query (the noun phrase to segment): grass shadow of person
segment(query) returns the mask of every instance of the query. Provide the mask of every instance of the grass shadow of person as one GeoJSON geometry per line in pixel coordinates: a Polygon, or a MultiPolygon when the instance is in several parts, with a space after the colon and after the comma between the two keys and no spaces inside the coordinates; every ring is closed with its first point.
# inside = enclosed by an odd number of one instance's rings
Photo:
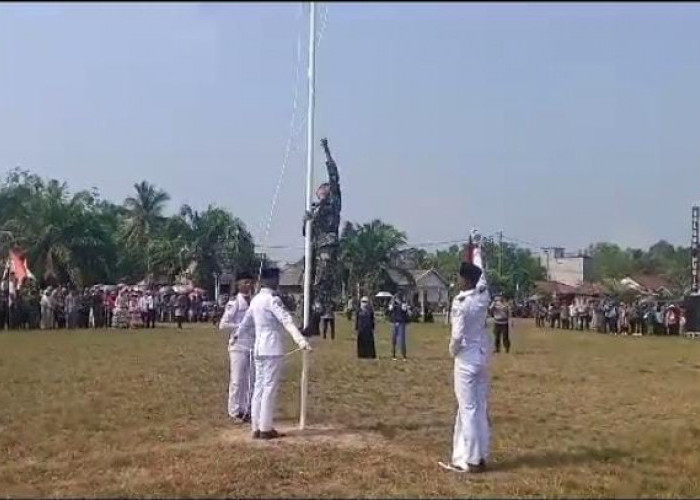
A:
{"type": "Polygon", "coordinates": [[[576,451],[568,452],[551,450],[540,453],[526,453],[507,458],[501,461],[490,463],[490,469],[496,471],[510,471],[522,468],[547,468],[561,466],[585,464],[586,463],[597,463],[606,464],[613,463],[630,456],[630,453],[616,448],[602,448],[580,447],[576,451]]]}

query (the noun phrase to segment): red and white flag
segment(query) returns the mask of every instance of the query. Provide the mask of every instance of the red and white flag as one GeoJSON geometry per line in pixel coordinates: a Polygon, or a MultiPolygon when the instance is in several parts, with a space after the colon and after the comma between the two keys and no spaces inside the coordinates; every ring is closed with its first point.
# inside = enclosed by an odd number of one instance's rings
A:
{"type": "Polygon", "coordinates": [[[22,285],[26,278],[34,280],[35,278],[28,265],[28,258],[24,252],[17,250],[11,250],[8,259],[5,270],[4,277],[6,279],[8,278],[7,274],[14,273],[14,277],[18,288],[22,285]]]}
{"type": "Polygon", "coordinates": [[[476,231],[473,229],[469,236],[468,243],[464,247],[463,261],[473,264],[483,270],[483,260],[482,255],[481,240],[476,231]]]}

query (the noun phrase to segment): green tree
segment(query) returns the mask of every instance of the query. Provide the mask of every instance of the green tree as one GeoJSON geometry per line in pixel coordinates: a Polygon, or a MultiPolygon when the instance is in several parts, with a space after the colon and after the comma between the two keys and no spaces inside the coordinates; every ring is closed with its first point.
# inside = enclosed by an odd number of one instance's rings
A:
{"type": "Polygon", "coordinates": [[[72,195],[68,192],[67,185],[56,180],[46,182],[31,174],[13,172],[3,187],[3,198],[13,200],[9,218],[2,221],[2,228],[14,233],[15,243],[28,251],[30,262],[37,277],[56,282],[71,282],[79,286],[110,278],[109,262],[115,255],[114,243],[109,234],[109,228],[97,205],[95,194],[87,191],[81,191],[72,195]]]}
{"type": "Polygon", "coordinates": [[[256,256],[253,238],[242,221],[221,208],[210,206],[201,214],[186,204],[181,208],[180,218],[186,223],[182,228],[184,235],[181,248],[188,264],[193,261],[196,265],[194,275],[195,281],[210,291],[214,288],[214,274],[221,274],[224,270],[235,273],[239,270],[244,269],[252,271],[256,269],[256,256]]]}
{"type": "Polygon", "coordinates": [[[342,272],[347,276],[347,290],[359,284],[361,291],[366,294],[373,294],[390,283],[388,272],[392,269],[397,269],[396,262],[400,250],[406,243],[406,235],[391,225],[376,219],[368,223],[348,225],[344,226],[340,244],[342,272]]]}

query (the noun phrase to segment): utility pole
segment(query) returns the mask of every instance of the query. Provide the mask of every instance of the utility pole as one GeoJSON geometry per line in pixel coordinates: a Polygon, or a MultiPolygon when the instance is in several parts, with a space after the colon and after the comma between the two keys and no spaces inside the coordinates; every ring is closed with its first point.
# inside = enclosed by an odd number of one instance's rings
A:
{"type": "Polygon", "coordinates": [[[691,258],[691,293],[696,294],[700,291],[699,274],[699,262],[700,240],[700,206],[697,205],[692,207],[691,258]]]}
{"type": "Polygon", "coordinates": [[[499,277],[502,277],[502,268],[503,246],[503,232],[502,230],[498,232],[499,238],[499,250],[498,265],[498,269],[499,277]]]}

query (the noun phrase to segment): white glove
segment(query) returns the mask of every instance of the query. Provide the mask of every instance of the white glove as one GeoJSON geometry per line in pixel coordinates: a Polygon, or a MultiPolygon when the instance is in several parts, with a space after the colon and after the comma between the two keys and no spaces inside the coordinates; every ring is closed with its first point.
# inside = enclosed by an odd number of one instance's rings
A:
{"type": "Polygon", "coordinates": [[[304,339],[303,341],[299,343],[299,348],[303,350],[307,350],[307,351],[311,352],[312,350],[310,343],[304,339]]]}

